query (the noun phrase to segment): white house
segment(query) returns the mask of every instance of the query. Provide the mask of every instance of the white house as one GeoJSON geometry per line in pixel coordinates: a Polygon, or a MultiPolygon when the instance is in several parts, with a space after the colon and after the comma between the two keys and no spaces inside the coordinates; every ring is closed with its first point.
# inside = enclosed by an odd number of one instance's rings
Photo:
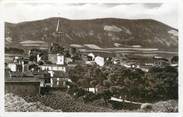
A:
{"type": "Polygon", "coordinates": [[[12,72],[16,72],[17,66],[15,63],[8,63],[8,67],[12,72]]]}
{"type": "Polygon", "coordinates": [[[40,69],[44,71],[44,70],[53,71],[59,71],[66,72],[66,67],[64,66],[52,64],[50,65],[39,65],[40,69]]]}
{"type": "Polygon", "coordinates": [[[103,66],[105,64],[104,59],[103,57],[98,56],[96,57],[95,58],[95,63],[100,66],[103,66]]]}
{"type": "Polygon", "coordinates": [[[64,65],[64,56],[62,55],[57,54],[57,63],[56,64],[60,65],[64,65]]]}

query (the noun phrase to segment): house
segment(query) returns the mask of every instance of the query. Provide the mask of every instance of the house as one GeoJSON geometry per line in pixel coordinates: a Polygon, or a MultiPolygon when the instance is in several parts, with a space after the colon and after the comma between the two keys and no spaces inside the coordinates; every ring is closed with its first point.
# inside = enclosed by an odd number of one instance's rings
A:
{"type": "Polygon", "coordinates": [[[34,76],[32,72],[30,71],[25,71],[27,72],[23,72],[23,77],[25,77],[26,79],[26,77],[30,78],[34,78],[34,76]]]}
{"type": "Polygon", "coordinates": [[[17,71],[17,67],[16,63],[8,63],[7,67],[11,70],[9,71],[16,72],[17,71]]]}
{"type": "Polygon", "coordinates": [[[61,87],[65,85],[64,83],[67,81],[71,80],[67,78],[69,77],[68,76],[65,72],[61,71],[48,71],[44,70],[46,71],[40,71],[35,77],[40,79],[41,80],[40,87],[47,87],[45,86],[54,87],[61,87]]]}
{"type": "Polygon", "coordinates": [[[60,54],[57,54],[57,60],[56,64],[59,65],[64,65],[64,56],[60,54]]]}
{"type": "Polygon", "coordinates": [[[77,56],[78,52],[79,53],[78,49],[74,48],[75,47],[70,47],[69,50],[69,54],[72,59],[73,57],[77,56]]]}
{"type": "Polygon", "coordinates": [[[57,60],[57,54],[52,53],[48,53],[48,61],[49,61],[54,64],[56,64],[57,60]]]}
{"type": "Polygon", "coordinates": [[[90,91],[88,92],[97,93],[98,89],[96,88],[89,88],[88,90],[90,91]]]}
{"type": "Polygon", "coordinates": [[[170,65],[169,60],[165,58],[157,56],[153,57],[154,62],[154,66],[158,66],[161,67],[170,65]]]}
{"type": "MultiPolygon", "coordinates": [[[[66,85],[66,81],[69,81],[71,79],[68,79],[68,77],[67,73],[60,71],[50,71],[53,72],[53,76],[51,76],[51,87],[62,87],[66,85]]],[[[49,70],[48,72],[50,72],[49,70]]]]}
{"type": "Polygon", "coordinates": [[[10,78],[10,73],[11,73],[10,69],[5,66],[5,78],[10,78]]]}
{"type": "Polygon", "coordinates": [[[54,64],[60,65],[64,65],[65,61],[64,59],[64,55],[60,54],[56,53],[58,54],[50,53],[48,55],[48,61],[49,61],[54,64]]]}
{"type": "Polygon", "coordinates": [[[41,57],[38,53],[37,55],[37,61],[38,63],[41,59],[41,57]]]}
{"type": "Polygon", "coordinates": [[[12,79],[17,78],[22,78],[23,76],[24,75],[20,72],[10,72],[10,77],[11,79],[14,78],[12,79]]]}
{"type": "Polygon", "coordinates": [[[18,61],[16,60],[23,57],[23,55],[21,54],[17,54],[9,53],[5,53],[5,63],[12,63],[16,61],[18,61]]]}
{"type": "Polygon", "coordinates": [[[88,61],[94,61],[95,57],[96,56],[92,53],[90,53],[87,55],[88,61]]]}
{"type": "Polygon", "coordinates": [[[42,71],[46,70],[51,71],[59,71],[66,72],[66,66],[62,65],[50,64],[46,64],[44,65],[39,65],[39,67],[42,71]]]}
{"type": "MultiPolygon", "coordinates": [[[[95,56],[93,53],[89,53],[87,56],[87,59],[85,59],[85,64],[93,65],[96,64],[100,66],[104,66],[105,62],[105,61],[104,57],[99,56],[95,56]]],[[[83,58],[84,58],[84,57],[83,56],[83,58]]]]}
{"type": "Polygon", "coordinates": [[[153,64],[155,63],[144,63],[145,66],[150,66],[150,67],[155,65],[153,64]]]}
{"type": "Polygon", "coordinates": [[[26,55],[20,54],[5,54],[5,63],[6,63],[8,68],[13,72],[24,72],[24,71],[28,69],[24,66],[29,63],[29,60],[26,55]]]}
{"type": "Polygon", "coordinates": [[[60,85],[63,84],[63,78],[64,79],[69,77],[67,76],[66,71],[66,67],[65,65],[61,65],[51,64],[50,65],[48,64],[46,65],[39,65],[41,71],[45,71],[46,70],[50,75],[50,86],[53,87],[60,87],[60,85]],[[61,82],[62,82],[62,83],[59,83],[61,82]]]}
{"type": "Polygon", "coordinates": [[[92,65],[96,64],[95,63],[94,59],[95,61],[95,55],[93,53],[89,53],[87,56],[86,61],[85,59],[85,64],[92,65]]]}
{"type": "Polygon", "coordinates": [[[17,79],[6,78],[5,81],[5,93],[11,93],[22,96],[35,96],[40,94],[40,83],[39,79],[35,78],[15,78],[17,79]]]}
{"type": "Polygon", "coordinates": [[[58,87],[56,88],[61,87],[66,87],[66,82],[73,82],[68,78],[51,78],[51,87],[58,87]]]}
{"type": "Polygon", "coordinates": [[[115,58],[116,59],[112,59],[113,63],[113,64],[117,65],[115,64],[120,64],[120,60],[115,58]]]}
{"type": "Polygon", "coordinates": [[[95,65],[97,63],[94,61],[86,61],[85,64],[90,65],[95,65]]]}
{"type": "Polygon", "coordinates": [[[100,66],[104,66],[105,62],[103,57],[99,56],[95,57],[95,63],[100,66]]]}
{"type": "Polygon", "coordinates": [[[69,57],[65,57],[65,63],[68,64],[69,64],[73,63],[73,59],[69,57]]]}
{"type": "Polygon", "coordinates": [[[40,71],[36,76],[35,74],[35,78],[39,79],[40,81],[40,92],[41,94],[45,94],[49,92],[49,88],[51,87],[51,78],[50,73],[47,72],[49,71],[44,70],[46,71],[40,71]]]}
{"type": "Polygon", "coordinates": [[[49,71],[40,71],[42,72],[38,72],[40,73],[34,77],[41,79],[40,80],[40,87],[44,87],[51,86],[51,78],[50,73],[47,72],[49,71]]]}
{"type": "Polygon", "coordinates": [[[22,72],[22,68],[23,70],[22,65],[23,64],[12,63],[8,63],[7,67],[13,72],[22,72]]]}

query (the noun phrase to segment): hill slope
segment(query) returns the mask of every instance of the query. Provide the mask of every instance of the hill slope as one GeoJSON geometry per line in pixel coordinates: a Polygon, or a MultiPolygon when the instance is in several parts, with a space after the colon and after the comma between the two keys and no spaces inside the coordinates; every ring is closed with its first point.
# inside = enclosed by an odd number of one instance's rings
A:
{"type": "Polygon", "coordinates": [[[58,19],[60,20],[61,24],[62,31],[61,40],[58,40],[60,44],[67,46],[71,44],[81,44],[79,45],[88,44],[94,44],[100,47],[130,47],[135,45],[140,47],[157,48],[165,50],[177,50],[178,46],[178,41],[177,30],[157,21],[148,19],[140,20],[128,20],[124,19],[106,18],[102,19],[84,20],[72,20],[61,18],[51,18],[47,19],[37,21],[25,22],[15,24],[9,23],[5,23],[5,39],[6,47],[21,47],[20,42],[29,40],[36,41],[54,42],[58,42],[57,39],[61,39],[56,32],[56,28],[58,19]]]}

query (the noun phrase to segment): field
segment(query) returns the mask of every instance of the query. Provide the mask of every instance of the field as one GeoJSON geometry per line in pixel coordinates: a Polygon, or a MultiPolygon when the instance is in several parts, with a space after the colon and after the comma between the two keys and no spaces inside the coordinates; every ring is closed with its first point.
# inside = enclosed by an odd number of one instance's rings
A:
{"type": "Polygon", "coordinates": [[[171,56],[176,56],[178,55],[178,51],[176,50],[173,51],[161,50],[157,48],[150,48],[134,47],[123,47],[119,48],[107,48],[93,49],[95,48],[91,49],[81,49],[80,48],[81,52],[86,52],[90,53],[88,52],[99,53],[109,53],[110,56],[110,53],[121,54],[126,55],[130,55],[132,54],[140,56],[144,56],[148,57],[159,56],[166,58],[173,57],[171,56]]]}

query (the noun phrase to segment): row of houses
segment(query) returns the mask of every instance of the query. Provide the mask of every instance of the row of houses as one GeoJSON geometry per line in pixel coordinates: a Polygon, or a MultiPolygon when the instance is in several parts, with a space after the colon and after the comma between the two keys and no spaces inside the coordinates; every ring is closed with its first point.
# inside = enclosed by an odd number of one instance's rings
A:
{"type": "Polygon", "coordinates": [[[51,63],[45,62],[47,61],[42,60],[42,55],[41,57],[38,53],[36,56],[37,57],[36,61],[30,61],[27,56],[15,55],[16,54],[13,55],[9,54],[5,56],[5,66],[11,70],[9,71],[16,72],[25,72],[30,70],[33,71],[41,70],[44,71],[44,70],[51,71],[59,71],[66,72],[66,70],[67,66],[72,67],[70,66],[75,66],[78,64],[89,64],[91,65],[96,64],[102,67],[102,66],[110,64],[118,64],[128,68],[140,68],[145,69],[154,66],[159,66],[157,67],[165,66],[169,66],[167,65],[174,66],[178,66],[178,57],[174,56],[173,58],[169,59],[164,58],[159,56],[156,56],[152,57],[150,62],[146,62],[139,64],[141,63],[137,61],[139,60],[134,60],[126,59],[126,60],[116,57],[103,57],[99,55],[95,55],[94,53],[88,53],[82,54],[80,60],[74,60],[73,57],[65,57],[65,55],[56,53],[48,53],[48,61],[51,63]],[[40,64],[38,63],[43,62],[40,64]],[[8,57],[8,61],[7,59],[8,57]]]}

